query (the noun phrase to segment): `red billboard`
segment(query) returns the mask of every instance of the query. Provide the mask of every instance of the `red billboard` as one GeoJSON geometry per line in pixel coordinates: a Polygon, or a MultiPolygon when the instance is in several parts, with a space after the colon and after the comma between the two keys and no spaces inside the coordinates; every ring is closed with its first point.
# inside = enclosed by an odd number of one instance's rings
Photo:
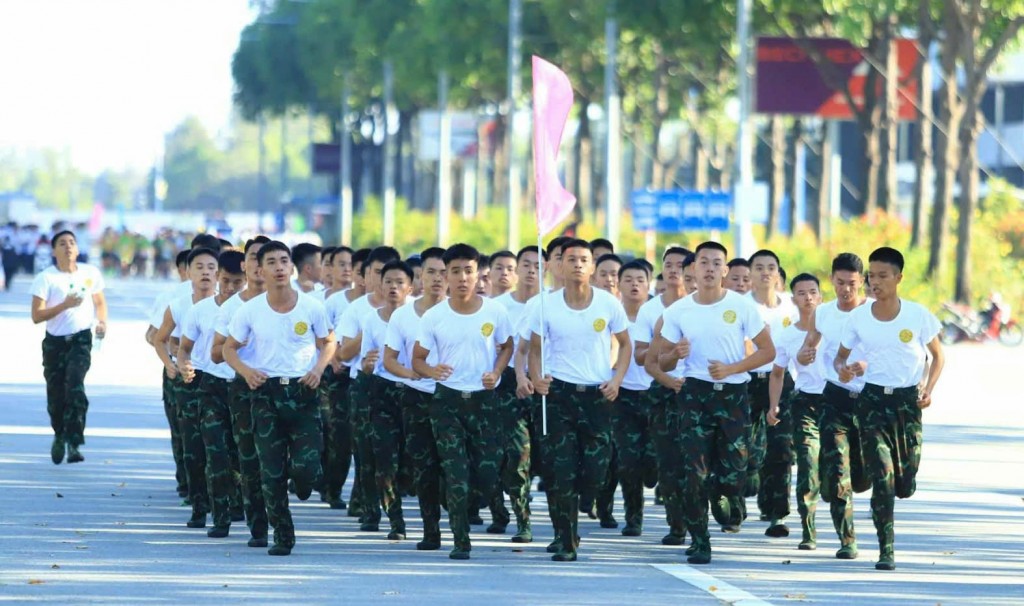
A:
{"type": "MultiPolygon", "coordinates": [[[[829,119],[850,120],[854,115],[841,86],[829,83],[847,83],[856,108],[862,109],[869,64],[862,50],[844,39],[828,38],[811,38],[801,39],[770,37],[762,37],[757,39],[756,60],[755,112],[767,114],[814,115],[829,119]],[[819,66],[811,53],[819,55],[827,64],[819,66]],[[830,72],[832,76],[827,79],[822,74],[830,72]]],[[[917,120],[916,102],[920,83],[914,78],[914,70],[918,57],[915,40],[897,39],[895,45],[897,56],[898,119],[903,120],[917,120]]],[[[881,94],[885,81],[880,77],[876,80],[877,94],[881,94]]]]}

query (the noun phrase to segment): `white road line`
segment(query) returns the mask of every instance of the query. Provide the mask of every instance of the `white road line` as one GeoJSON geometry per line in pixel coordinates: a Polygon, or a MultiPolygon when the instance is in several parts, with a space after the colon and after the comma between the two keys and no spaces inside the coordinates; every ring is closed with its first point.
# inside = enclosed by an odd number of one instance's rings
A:
{"type": "Polygon", "coordinates": [[[734,586],[686,565],[678,564],[651,564],[651,566],[683,581],[711,595],[722,602],[734,606],[771,606],[770,603],[734,586]]]}
{"type": "MultiPolygon", "coordinates": [[[[86,428],[85,437],[121,438],[170,439],[170,431],[166,429],[122,428],[86,428]]],[[[0,425],[0,434],[25,435],[40,435],[53,436],[53,431],[50,427],[36,426],[0,425]]]]}

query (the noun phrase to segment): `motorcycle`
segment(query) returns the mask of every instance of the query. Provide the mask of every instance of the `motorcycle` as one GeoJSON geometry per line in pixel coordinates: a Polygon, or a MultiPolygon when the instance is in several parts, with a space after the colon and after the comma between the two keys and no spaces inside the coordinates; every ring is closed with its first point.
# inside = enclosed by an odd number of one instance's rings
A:
{"type": "Polygon", "coordinates": [[[982,342],[988,340],[997,340],[1005,346],[1017,346],[1024,342],[1024,328],[1010,314],[1010,308],[994,295],[990,300],[989,308],[979,313],[974,311],[970,306],[954,303],[944,303],[939,316],[941,323],[940,339],[943,344],[948,345],[964,341],[982,342]]]}

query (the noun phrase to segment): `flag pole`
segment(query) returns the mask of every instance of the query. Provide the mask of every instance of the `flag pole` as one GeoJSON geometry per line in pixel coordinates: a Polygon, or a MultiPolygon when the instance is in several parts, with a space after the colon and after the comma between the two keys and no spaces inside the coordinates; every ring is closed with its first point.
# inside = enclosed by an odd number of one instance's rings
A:
{"type": "MultiPolygon", "coordinates": [[[[545,332],[544,297],[545,293],[544,276],[544,256],[542,242],[542,236],[538,225],[537,235],[538,257],[538,270],[540,278],[539,306],[540,320],[540,358],[541,362],[540,371],[541,380],[545,378],[545,365],[544,348],[545,332]]],[[[541,396],[542,411],[542,436],[547,436],[547,394],[541,396]]]]}

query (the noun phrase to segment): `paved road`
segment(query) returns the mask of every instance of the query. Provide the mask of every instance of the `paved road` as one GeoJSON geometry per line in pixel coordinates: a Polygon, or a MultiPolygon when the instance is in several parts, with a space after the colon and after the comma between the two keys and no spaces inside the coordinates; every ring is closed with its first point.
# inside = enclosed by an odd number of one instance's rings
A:
{"type": "MultiPolygon", "coordinates": [[[[445,552],[416,553],[412,541],[388,542],[382,534],[360,533],[354,520],[317,502],[293,503],[299,543],[291,558],[268,558],[263,550],[246,548],[244,529],[222,541],[185,527],[189,511],[174,494],[173,467],[159,393],[159,364],[141,339],[148,302],[165,286],[146,282],[115,282],[108,287],[113,323],[87,381],[91,404],[84,464],[54,466],[49,460],[49,434],[38,349],[42,331],[27,320],[27,282],[21,279],[10,293],[0,294],[0,329],[5,348],[0,369],[0,601],[150,602],[275,601],[281,602],[559,604],[779,604],[792,602],[826,604],[1024,604],[1024,417],[1020,409],[1019,375],[1024,367],[1024,348],[1010,350],[997,345],[950,347],[948,367],[926,418],[926,443],[917,496],[897,504],[897,552],[899,571],[883,574],[872,569],[876,546],[865,494],[855,504],[863,559],[840,562],[831,557],[837,546],[825,511],[819,512],[819,551],[797,552],[798,532],[786,540],[763,537],[764,522],[750,521],[739,535],[713,535],[714,563],[698,569],[687,566],[679,548],[662,547],[657,540],[668,530],[649,493],[644,537],[628,539],[585,520],[579,563],[550,563],[543,549],[551,537],[542,494],[535,500],[537,541],[516,547],[507,538],[475,533],[472,561],[451,563],[445,552]]],[[[411,538],[421,531],[414,503],[406,504],[411,538]]]]}

